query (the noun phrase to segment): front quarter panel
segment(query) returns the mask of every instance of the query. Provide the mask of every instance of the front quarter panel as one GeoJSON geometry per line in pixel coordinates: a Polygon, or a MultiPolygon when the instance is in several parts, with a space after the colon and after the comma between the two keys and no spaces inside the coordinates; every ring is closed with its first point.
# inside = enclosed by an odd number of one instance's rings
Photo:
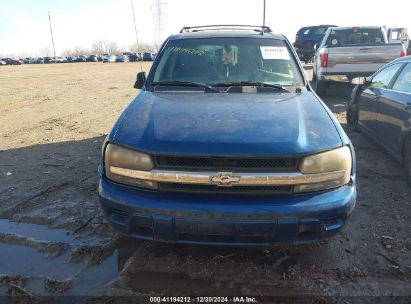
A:
{"type": "Polygon", "coordinates": [[[138,94],[132,99],[130,101],[124,108],[122,112],[115,123],[114,124],[111,130],[106,139],[109,141],[113,141],[116,134],[118,130],[120,125],[121,125],[122,121],[126,115],[127,110],[133,102],[136,102],[136,100],[141,93],[142,92],[141,90],[139,94],[138,94]]]}

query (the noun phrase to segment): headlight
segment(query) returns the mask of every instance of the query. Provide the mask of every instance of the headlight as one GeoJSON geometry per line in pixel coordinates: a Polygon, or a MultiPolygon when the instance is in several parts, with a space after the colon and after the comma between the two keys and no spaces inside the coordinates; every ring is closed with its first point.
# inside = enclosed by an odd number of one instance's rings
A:
{"type": "Polygon", "coordinates": [[[350,148],[347,146],[344,147],[310,156],[305,157],[300,164],[300,172],[303,174],[310,174],[331,172],[344,171],[344,175],[342,177],[335,180],[312,184],[305,184],[294,186],[294,192],[304,192],[328,189],[346,185],[350,180],[352,164],[352,158],[350,148]]]}
{"type": "Polygon", "coordinates": [[[106,147],[104,155],[105,171],[107,177],[111,180],[119,183],[147,188],[157,188],[157,184],[153,182],[136,179],[121,175],[121,169],[127,169],[143,171],[150,171],[153,167],[153,163],[151,158],[149,155],[139,152],[120,146],[110,143],[106,147]],[[115,171],[116,173],[112,172],[115,171]]]}

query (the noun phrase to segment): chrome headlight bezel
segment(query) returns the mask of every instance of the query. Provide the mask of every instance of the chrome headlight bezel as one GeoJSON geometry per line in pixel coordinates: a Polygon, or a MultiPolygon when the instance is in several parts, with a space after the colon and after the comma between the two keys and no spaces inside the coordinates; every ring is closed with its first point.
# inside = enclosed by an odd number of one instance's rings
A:
{"type": "Polygon", "coordinates": [[[307,156],[302,159],[300,163],[299,170],[302,174],[309,174],[333,172],[344,172],[342,177],[334,180],[317,183],[296,185],[293,191],[297,193],[326,190],[343,186],[349,183],[351,178],[353,162],[351,150],[349,146],[344,146],[342,147],[312,155],[307,156]]]}
{"type": "Polygon", "coordinates": [[[121,170],[122,169],[129,170],[150,171],[153,169],[154,165],[152,158],[150,155],[122,146],[109,142],[103,147],[104,151],[103,155],[104,165],[104,171],[107,178],[112,181],[118,183],[133,186],[151,189],[157,189],[158,187],[157,183],[133,178],[120,174],[121,170]],[[114,170],[119,168],[120,170],[114,170]]]}

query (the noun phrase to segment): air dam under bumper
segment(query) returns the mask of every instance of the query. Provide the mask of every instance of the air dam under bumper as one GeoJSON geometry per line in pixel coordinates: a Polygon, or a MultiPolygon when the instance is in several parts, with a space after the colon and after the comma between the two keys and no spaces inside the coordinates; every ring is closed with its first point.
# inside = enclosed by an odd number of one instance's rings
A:
{"type": "Polygon", "coordinates": [[[110,223],[117,229],[134,237],[143,239],[168,242],[183,243],[226,245],[241,245],[258,246],[280,244],[304,244],[317,242],[322,238],[332,235],[341,229],[356,203],[356,188],[353,182],[341,188],[317,193],[279,196],[255,195],[230,195],[179,193],[147,191],[112,183],[104,176],[100,179],[99,190],[99,196],[101,205],[110,223]]]}

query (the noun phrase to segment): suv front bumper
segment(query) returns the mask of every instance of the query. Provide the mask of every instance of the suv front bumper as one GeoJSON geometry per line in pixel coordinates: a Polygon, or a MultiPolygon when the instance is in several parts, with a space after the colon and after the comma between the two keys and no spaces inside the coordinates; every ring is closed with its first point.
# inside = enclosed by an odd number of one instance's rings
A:
{"type": "Polygon", "coordinates": [[[137,238],[151,240],[168,242],[225,245],[246,245],[255,246],[279,244],[301,244],[314,243],[339,231],[354,208],[356,201],[356,190],[354,182],[338,189],[308,194],[270,196],[266,195],[232,195],[177,193],[142,190],[113,183],[104,176],[100,179],[99,190],[99,195],[101,206],[109,221],[114,227],[122,232],[137,238]]]}

